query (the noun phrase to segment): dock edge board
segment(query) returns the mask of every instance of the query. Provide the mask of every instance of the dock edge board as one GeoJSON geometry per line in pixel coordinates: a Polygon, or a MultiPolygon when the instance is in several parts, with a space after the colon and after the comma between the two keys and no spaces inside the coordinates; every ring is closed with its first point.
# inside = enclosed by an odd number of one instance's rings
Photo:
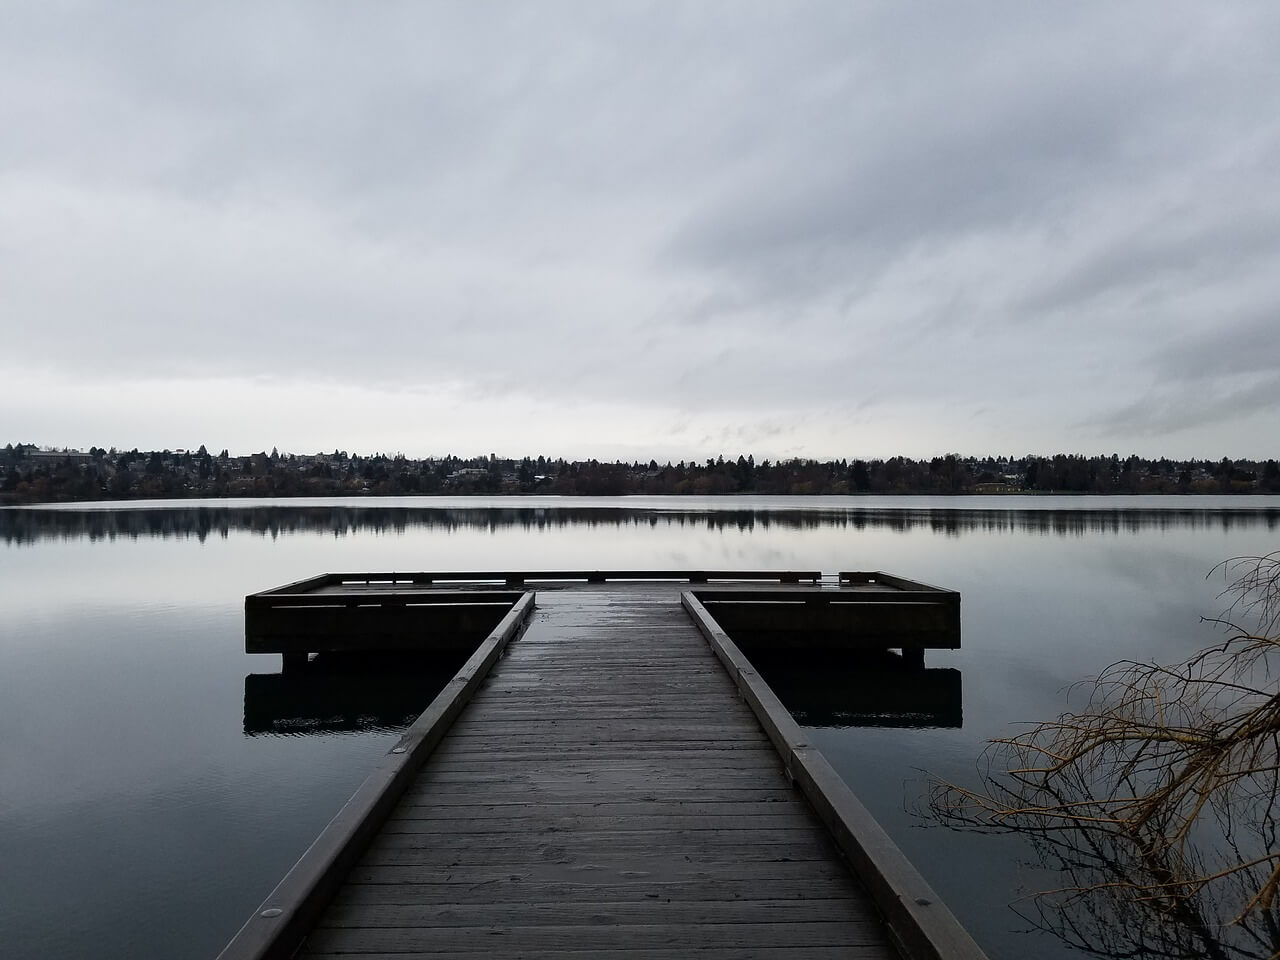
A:
{"type": "Polygon", "coordinates": [[[682,581],[696,583],[723,581],[758,581],[780,583],[816,583],[822,579],[822,571],[706,570],[673,569],[669,570],[579,570],[499,571],[474,571],[327,573],[251,594],[246,599],[252,604],[280,597],[309,595],[318,590],[349,585],[384,586],[388,589],[417,586],[454,586],[473,589],[491,589],[494,583],[517,589],[525,583],[598,583],[640,581],[682,581]]]}
{"type": "Polygon", "coordinates": [[[789,776],[802,791],[832,835],[856,876],[869,892],[900,953],[908,960],[988,960],[987,956],[862,803],[817,749],[809,745],[800,727],[740,649],[718,624],[692,591],[682,591],[681,602],[747,702],[779,754],[789,776]]]}
{"type": "Polygon", "coordinates": [[[535,605],[535,592],[525,592],[416,721],[406,731],[219,955],[217,960],[276,960],[291,957],[411,781],[510,643],[524,632],[535,605]]]}

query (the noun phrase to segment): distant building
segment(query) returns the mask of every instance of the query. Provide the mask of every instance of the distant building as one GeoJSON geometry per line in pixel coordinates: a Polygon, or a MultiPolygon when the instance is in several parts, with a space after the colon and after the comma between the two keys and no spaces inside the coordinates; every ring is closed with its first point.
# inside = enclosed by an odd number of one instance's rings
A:
{"type": "Polygon", "coordinates": [[[75,464],[87,464],[92,463],[94,459],[91,454],[78,451],[29,451],[27,457],[34,465],[56,466],[70,461],[75,464]]]}
{"type": "Polygon", "coordinates": [[[973,484],[972,492],[979,494],[993,494],[1014,493],[1019,491],[1018,487],[1004,481],[992,481],[973,484]]]}
{"type": "Polygon", "coordinates": [[[451,483],[455,483],[487,477],[491,471],[484,468],[461,468],[449,474],[446,478],[446,482],[451,483]]]}

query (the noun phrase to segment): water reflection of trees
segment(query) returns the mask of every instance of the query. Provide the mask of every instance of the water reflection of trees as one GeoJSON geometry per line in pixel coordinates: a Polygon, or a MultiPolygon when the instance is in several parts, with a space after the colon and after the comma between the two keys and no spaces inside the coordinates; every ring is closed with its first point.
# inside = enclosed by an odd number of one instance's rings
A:
{"type": "Polygon", "coordinates": [[[242,533],[270,536],[320,534],[338,537],[362,533],[401,534],[415,529],[442,532],[471,531],[626,528],[635,527],[705,530],[710,532],[825,529],[876,530],[904,533],[920,531],[945,536],[1016,533],[1063,537],[1161,530],[1231,530],[1261,527],[1271,531],[1280,525],[1280,509],[1104,509],[1058,510],[839,508],[795,509],[728,509],[604,507],[554,507],[480,506],[475,507],[281,506],[238,507],[232,505],[144,509],[0,509],[0,542],[24,545],[42,540],[172,538],[204,539],[242,533]]]}
{"type": "Polygon", "coordinates": [[[1044,867],[1062,876],[1060,885],[1022,902],[1022,914],[1071,945],[1105,957],[1280,957],[1280,850],[1277,841],[1280,790],[1280,553],[1229,562],[1234,613],[1255,616],[1252,630],[1231,625],[1228,639],[1172,666],[1121,661],[1097,678],[1084,708],[991,744],[981,785],[973,787],[935,781],[928,800],[929,815],[955,828],[1026,835],[1044,867]]]}

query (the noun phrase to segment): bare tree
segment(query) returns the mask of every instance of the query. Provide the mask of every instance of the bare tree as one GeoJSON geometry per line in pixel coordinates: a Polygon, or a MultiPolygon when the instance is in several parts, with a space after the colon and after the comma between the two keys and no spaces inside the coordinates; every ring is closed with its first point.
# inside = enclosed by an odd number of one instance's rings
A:
{"type": "Polygon", "coordinates": [[[1259,557],[1235,558],[1214,569],[1227,577],[1228,610],[1214,622],[1226,628],[1226,639],[1175,665],[1117,661],[1091,683],[1084,709],[1035,725],[1016,737],[992,741],[984,755],[979,788],[934,781],[929,788],[929,814],[950,826],[991,831],[1015,831],[1029,835],[1043,862],[1063,872],[1065,885],[1034,896],[1025,915],[1077,946],[1108,955],[1187,957],[1280,956],[1280,852],[1276,842],[1280,752],[1280,551],[1259,557]]]}

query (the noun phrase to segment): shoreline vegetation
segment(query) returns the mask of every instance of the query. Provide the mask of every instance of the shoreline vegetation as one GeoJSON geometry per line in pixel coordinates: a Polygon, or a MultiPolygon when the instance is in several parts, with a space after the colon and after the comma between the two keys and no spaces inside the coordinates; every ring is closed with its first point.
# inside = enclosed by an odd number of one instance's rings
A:
{"type": "Polygon", "coordinates": [[[919,460],[905,457],[827,460],[800,459],[756,461],[751,455],[674,463],[519,458],[447,456],[414,460],[401,454],[350,455],[343,451],[302,455],[261,452],[242,456],[209,452],[203,445],[194,450],[52,449],[13,442],[0,449],[0,505],[116,500],[251,497],[541,495],[583,496],[748,494],[782,496],[869,494],[909,495],[1082,493],[1087,494],[1280,494],[1280,464],[1275,460],[1178,460],[1079,454],[974,457],[955,454],[919,460]]]}

